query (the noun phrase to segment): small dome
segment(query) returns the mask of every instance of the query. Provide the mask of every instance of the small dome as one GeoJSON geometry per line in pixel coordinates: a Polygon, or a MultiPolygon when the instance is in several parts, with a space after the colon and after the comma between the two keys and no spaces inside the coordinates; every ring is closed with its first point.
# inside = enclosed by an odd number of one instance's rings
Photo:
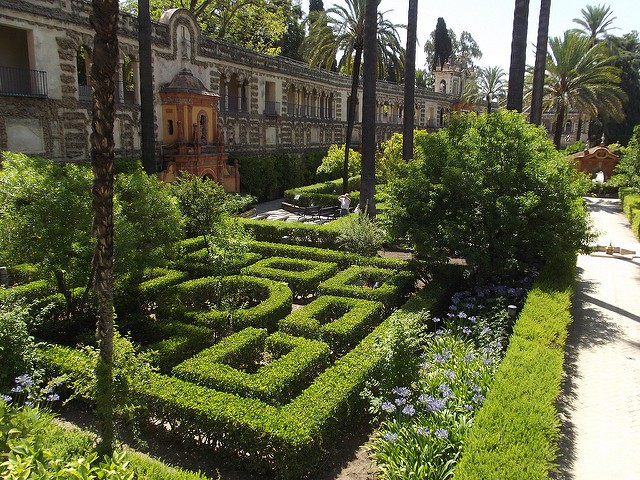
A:
{"type": "Polygon", "coordinates": [[[175,75],[171,82],[160,89],[161,92],[170,93],[190,93],[206,95],[216,95],[208,90],[198,78],[194,77],[192,73],[189,69],[185,68],[175,75]]]}

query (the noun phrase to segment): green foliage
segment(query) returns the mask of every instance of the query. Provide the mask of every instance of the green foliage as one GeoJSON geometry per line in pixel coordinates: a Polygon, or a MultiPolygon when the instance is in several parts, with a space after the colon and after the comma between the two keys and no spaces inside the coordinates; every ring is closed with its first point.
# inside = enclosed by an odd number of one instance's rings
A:
{"type": "Polygon", "coordinates": [[[334,355],[342,355],[351,349],[377,325],[382,317],[383,306],[380,302],[342,297],[326,296],[321,296],[310,303],[290,314],[279,322],[279,330],[294,335],[298,335],[306,338],[319,339],[327,343],[332,349],[334,355]]]}
{"type": "MultiPolygon", "coordinates": [[[[342,190],[342,179],[313,184],[284,191],[284,197],[287,202],[305,206],[315,205],[326,206],[338,206],[338,192],[342,190]]],[[[360,181],[360,176],[355,176],[348,179],[348,188],[354,204],[358,201],[359,197],[360,181]]]]}
{"type": "Polygon", "coordinates": [[[618,191],[622,201],[623,210],[630,222],[632,230],[638,239],[640,236],[640,193],[631,188],[622,188],[618,191]]]}
{"type": "Polygon", "coordinates": [[[591,236],[588,219],[581,197],[586,190],[583,176],[574,169],[572,164],[557,153],[541,128],[528,124],[523,117],[513,112],[499,111],[489,115],[461,115],[453,119],[448,127],[428,136],[424,144],[425,160],[410,161],[398,177],[390,182],[388,214],[393,234],[398,237],[409,236],[421,256],[441,261],[453,256],[463,257],[479,274],[489,276],[533,265],[560,252],[587,246],[591,236]]]}
{"type": "Polygon", "coordinates": [[[579,140],[569,145],[563,150],[563,153],[566,157],[566,155],[570,155],[586,150],[584,149],[589,147],[588,146],[585,142],[579,140]]]}
{"type": "Polygon", "coordinates": [[[615,175],[610,182],[617,186],[624,186],[633,188],[635,191],[640,193],[640,124],[633,129],[633,134],[628,145],[615,168],[615,175]]]}
{"type": "Polygon", "coordinates": [[[385,239],[386,233],[381,226],[375,219],[371,219],[365,212],[350,215],[342,222],[338,228],[338,235],[337,242],[340,247],[347,251],[359,254],[365,256],[371,256],[376,255],[378,250],[382,247],[385,239]]]}
{"type": "Polygon", "coordinates": [[[310,260],[285,258],[281,257],[271,257],[257,262],[242,269],[241,274],[267,278],[286,283],[292,291],[294,296],[299,297],[305,297],[311,294],[314,294],[320,282],[337,273],[337,267],[336,263],[321,262],[310,260]]]}
{"type": "Polygon", "coordinates": [[[354,265],[321,283],[318,289],[319,293],[324,294],[379,301],[383,303],[386,309],[400,305],[409,292],[413,289],[414,279],[413,275],[405,271],[395,271],[388,269],[354,265]]]}
{"type": "MultiPolygon", "coordinates": [[[[383,143],[381,148],[382,154],[378,161],[378,172],[383,180],[387,181],[395,177],[397,171],[400,166],[405,164],[403,157],[403,136],[399,133],[395,133],[390,139],[383,143]]],[[[418,146],[424,143],[424,139],[428,134],[426,130],[414,130],[414,147],[413,158],[418,159],[424,159],[424,150],[418,146]]]]}
{"type": "Polygon", "coordinates": [[[540,274],[516,323],[506,355],[499,368],[484,407],[476,417],[474,427],[465,441],[462,457],[454,475],[457,480],[484,478],[489,480],[511,478],[546,479],[554,464],[558,449],[558,421],[555,407],[563,376],[564,345],[571,320],[571,298],[575,274],[575,254],[569,253],[551,260],[540,274]]]}
{"type": "Polygon", "coordinates": [[[37,359],[36,346],[33,336],[29,333],[29,327],[34,321],[27,308],[20,306],[6,309],[0,307],[0,366],[0,392],[5,391],[11,384],[14,378],[25,372],[32,372],[35,368],[37,359]]]}
{"type": "MultiPolygon", "coordinates": [[[[316,175],[321,179],[342,179],[344,165],[345,145],[339,146],[332,144],[329,149],[326,156],[322,160],[321,164],[316,171],[316,175]]],[[[349,161],[348,168],[349,176],[352,177],[360,174],[361,160],[361,154],[353,149],[349,149],[349,161]]]]}

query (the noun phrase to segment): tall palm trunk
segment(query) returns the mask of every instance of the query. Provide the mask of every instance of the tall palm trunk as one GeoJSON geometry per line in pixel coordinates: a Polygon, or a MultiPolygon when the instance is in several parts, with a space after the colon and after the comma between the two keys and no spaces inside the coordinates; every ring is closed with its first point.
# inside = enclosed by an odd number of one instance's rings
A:
{"type": "Polygon", "coordinates": [[[155,157],[154,105],[153,104],[153,72],[151,42],[151,22],[149,6],[149,0],[139,0],[138,7],[139,37],[138,35],[140,62],[141,127],[142,139],[142,163],[145,170],[148,174],[156,173],[157,169],[155,157]]]}
{"type": "Polygon", "coordinates": [[[413,151],[414,147],[413,138],[415,110],[414,106],[415,102],[415,65],[417,34],[417,20],[418,0],[409,0],[407,31],[406,59],[405,68],[404,93],[403,145],[403,159],[407,161],[413,158],[413,151]]]}
{"type": "Polygon", "coordinates": [[[93,0],[93,12],[90,19],[95,32],[93,48],[93,61],[91,69],[91,82],[93,89],[91,155],[94,178],[92,190],[92,200],[94,211],[93,232],[96,238],[93,261],[95,273],[94,289],[98,302],[98,314],[96,332],[100,353],[96,368],[97,388],[96,397],[101,439],[98,449],[100,454],[112,454],[114,439],[112,393],[113,379],[113,175],[114,139],[113,135],[114,113],[114,77],[118,56],[118,40],[117,36],[118,16],[118,0],[93,0]]]}
{"type": "Polygon", "coordinates": [[[561,148],[562,133],[563,125],[564,127],[565,110],[564,106],[558,108],[556,116],[554,136],[554,143],[557,149],[561,148]]]}
{"type": "Polygon", "coordinates": [[[375,201],[375,164],[376,142],[375,106],[376,100],[377,54],[377,44],[376,40],[377,30],[377,10],[378,0],[367,0],[365,11],[364,46],[363,89],[362,146],[361,179],[360,204],[360,210],[367,213],[372,220],[376,216],[375,201]]]}
{"type": "Polygon", "coordinates": [[[492,110],[491,105],[491,95],[489,94],[488,93],[486,97],[487,105],[487,113],[490,114],[492,110]]]}
{"type": "Polygon", "coordinates": [[[357,100],[357,94],[359,85],[360,67],[362,60],[362,46],[356,46],[354,53],[354,59],[352,77],[351,95],[348,103],[347,116],[347,129],[345,143],[345,156],[343,168],[343,184],[342,193],[347,193],[348,189],[348,182],[349,174],[348,170],[349,162],[349,149],[351,145],[352,136],[355,119],[357,100]]]}
{"type": "Polygon", "coordinates": [[[526,61],[526,54],[529,4],[529,0],[516,0],[515,4],[513,26],[508,89],[507,100],[507,109],[521,112],[523,100],[524,80],[526,61]]]}
{"type": "Polygon", "coordinates": [[[547,55],[548,36],[551,0],[541,0],[537,40],[532,92],[530,120],[532,124],[540,125],[542,122],[542,105],[547,55]]]}

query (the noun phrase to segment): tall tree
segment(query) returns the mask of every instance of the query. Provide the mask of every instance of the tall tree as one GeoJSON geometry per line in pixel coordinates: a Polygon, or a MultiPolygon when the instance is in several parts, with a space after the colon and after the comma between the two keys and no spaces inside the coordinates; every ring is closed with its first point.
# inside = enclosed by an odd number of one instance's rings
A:
{"type": "Polygon", "coordinates": [[[289,8],[284,8],[285,14],[285,21],[286,29],[281,41],[280,55],[294,60],[303,61],[302,55],[300,49],[303,40],[305,36],[305,32],[304,25],[302,21],[303,15],[302,8],[298,2],[293,2],[289,8]]]}
{"type": "Polygon", "coordinates": [[[583,28],[574,30],[589,37],[592,46],[608,36],[608,31],[612,29],[612,25],[616,17],[612,17],[613,13],[609,6],[602,5],[594,6],[588,5],[581,10],[582,18],[575,18],[572,20],[583,28]]]}
{"type": "Polygon", "coordinates": [[[118,0],[93,0],[93,9],[89,20],[95,31],[93,46],[93,60],[91,68],[91,84],[93,88],[91,150],[92,167],[94,175],[92,191],[92,201],[94,210],[93,231],[96,241],[93,259],[94,279],[94,290],[98,303],[98,314],[96,332],[100,353],[96,369],[97,387],[96,397],[101,439],[98,449],[100,454],[111,454],[113,450],[114,429],[113,424],[113,271],[113,157],[114,139],[113,135],[114,115],[114,79],[118,56],[118,41],[117,32],[119,11],[118,0]]]}
{"type": "Polygon", "coordinates": [[[507,109],[522,112],[526,59],[527,33],[528,28],[529,0],[516,0],[515,4],[512,35],[511,52],[509,75],[507,99],[507,109]]]}
{"type": "MultiPolygon", "coordinates": [[[[366,0],[346,0],[346,7],[336,5],[327,11],[324,15],[320,15],[310,28],[309,34],[305,39],[302,46],[303,55],[312,67],[321,66],[329,70],[339,54],[338,70],[342,73],[352,75],[352,82],[350,95],[347,106],[347,127],[345,144],[349,147],[351,143],[353,128],[355,121],[360,72],[364,42],[364,21],[366,0]]],[[[377,13],[377,34],[374,43],[377,52],[376,60],[378,75],[384,75],[384,66],[390,63],[388,59],[395,55],[399,56],[402,50],[397,29],[401,27],[386,20],[383,13],[377,13]]],[[[349,149],[345,147],[345,158],[343,172],[343,193],[347,191],[348,185],[348,161],[349,149]]]]}
{"type": "Polygon", "coordinates": [[[536,49],[536,54],[533,77],[533,81],[531,103],[530,122],[534,124],[540,125],[542,121],[542,103],[548,45],[548,36],[551,0],[541,0],[538,31],[536,49]]]}
{"type": "Polygon", "coordinates": [[[446,23],[442,17],[438,17],[436,27],[434,41],[434,54],[432,70],[435,70],[439,65],[441,70],[450,57],[452,52],[452,42],[447,29],[446,23]]]}
{"type": "MultiPolygon", "coordinates": [[[[466,72],[471,72],[474,67],[474,62],[482,57],[482,53],[477,43],[470,33],[466,31],[462,31],[459,38],[453,30],[448,28],[448,35],[451,40],[452,51],[450,57],[450,63],[454,64],[466,72]]],[[[435,57],[435,36],[436,30],[433,30],[424,45],[424,51],[429,63],[435,57]]]]}
{"type": "Polygon", "coordinates": [[[478,105],[486,104],[487,113],[491,113],[493,101],[498,100],[504,96],[505,86],[505,72],[498,66],[484,68],[480,67],[476,69],[476,74],[465,86],[462,97],[464,101],[478,105]]]}
{"type": "Polygon", "coordinates": [[[413,138],[415,111],[415,88],[416,84],[415,80],[416,74],[415,64],[417,37],[417,22],[418,0],[409,0],[408,18],[407,27],[407,39],[405,69],[404,96],[403,140],[403,159],[407,161],[413,158],[413,138]]]}
{"type": "Polygon", "coordinates": [[[556,147],[560,147],[563,128],[568,108],[594,117],[600,115],[604,118],[622,120],[624,112],[623,105],[627,97],[620,87],[620,69],[611,65],[612,59],[605,44],[601,43],[591,46],[590,39],[569,31],[562,37],[554,37],[550,39],[550,53],[547,63],[547,78],[543,103],[545,110],[553,110],[556,114],[554,141],[556,147]]]}
{"type": "Polygon", "coordinates": [[[155,159],[155,129],[153,95],[153,70],[151,40],[151,21],[149,5],[149,0],[139,0],[138,5],[138,16],[139,30],[138,35],[140,63],[140,81],[141,87],[140,91],[141,101],[142,157],[143,167],[147,173],[152,174],[158,171],[155,159]]]}
{"type": "Polygon", "coordinates": [[[360,211],[364,212],[374,219],[376,214],[375,199],[375,164],[376,142],[376,121],[375,117],[376,95],[376,82],[377,50],[376,46],[377,26],[377,8],[380,0],[366,0],[365,12],[364,39],[363,95],[362,128],[361,192],[359,201],[360,211]]]}

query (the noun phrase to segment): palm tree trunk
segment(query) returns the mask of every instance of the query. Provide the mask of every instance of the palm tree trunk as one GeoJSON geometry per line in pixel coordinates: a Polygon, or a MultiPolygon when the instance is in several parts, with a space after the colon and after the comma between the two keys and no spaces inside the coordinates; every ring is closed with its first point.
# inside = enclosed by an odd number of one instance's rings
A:
{"type": "Polygon", "coordinates": [[[96,398],[101,440],[98,446],[99,454],[112,454],[114,434],[112,397],[113,377],[113,172],[114,77],[118,56],[118,40],[117,36],[118,16],[118,0],[93,0],[93,12],[90,19],[95,32],[93,48],[93,61],[91,69],[91,82],[93,89],[91,153],[94,178],[92,190],[92,199],[94,211],[93,232],[96,238],[93,261],[95,272],[94,289],[98,303],[98,314],[96,332],[100,353],[96,368],[97,386],[96,398]]]}
{"type": "Polygon", "coordinates": [[[486,98],[487,104],[487,113],[490,114],[491,112],[491,97],[488,93],[486,98]]]}
{"type": "Polygon", "coordinates": [[[576,135],[575,141],[580,141],[581,139],[581,131],[583,127],[583,118],[581,114],[580,113],[578,120],[576,135]]]}
{"type": "Polygon", "coordinates": [[[507,109],[521,112],[523,100],[524,80],[526,61],[527,33],[528,25],[529,0],[516,0],[515,4],[512,36],[510,65],[507,101],[507,109]]]}
{"type": "Polygon", "coordinates": [[[138,5],[139,40],[140,73],[141,117],[142,149],[142,163],[145,170],[148,174],[153,174],[158,171],[155,158],[155,143],[153,93],[153,70],[151,44],[151,22],[149,6],[149,0],[139,0],[138,5]]]}
{"type": "Polygon", "coordinates": [[[530,123],[537,125],[541,125],[542,121],[542,105],[545,75],[546,71],[547,50],[551,0],[541,0],[537,41],[532,93],[531,104],[530,123]]]}
{"type": "Polygon", "coordinates": [[[554,143],[557,149],[561,149],[562,131],[564,124],[565,111],[564,107],[560,107],[557,112],[555,124],[554,139],[554,143]]]}
{"type": "Polygon", "coordinates": [[[365,12],[364,47],[363,88],[362,149],[360,207],[360,211],[366,212],[372,220],[376,216],[375,201],[375,164],[376,142],[375,106],[376,100],[377,54],[377,10],[378,0],[367,0],[365,12]]]}
{"type": "Polygon", "coordinates": [[[342,193],[347,193],[348,189],[348,182],[349,174],[348,170],[349,162],[349,149],[351,145],[352,134],[355,121],[355,117],[357,101],[357,94],[359,85],[360,67],[362,59],[362,48],[356,47],[354,54],[354,59],[352,77],[352,83],[350,100],[349,100],[347,112],[347,129],[345,143],[345,156],[343,168],[343,184],[342,193]]]}
{"type": "Polygon", "coordinates": [[[413,158],[413,153],[414,145],[413,140],[415,109],[415,65],[417,34],[417,18],[418,0],[409,0],[407,31],[407,39],[405,69],[404,92],[404,108],[403,131],[403,159],[407,161],[413,158]]]}

